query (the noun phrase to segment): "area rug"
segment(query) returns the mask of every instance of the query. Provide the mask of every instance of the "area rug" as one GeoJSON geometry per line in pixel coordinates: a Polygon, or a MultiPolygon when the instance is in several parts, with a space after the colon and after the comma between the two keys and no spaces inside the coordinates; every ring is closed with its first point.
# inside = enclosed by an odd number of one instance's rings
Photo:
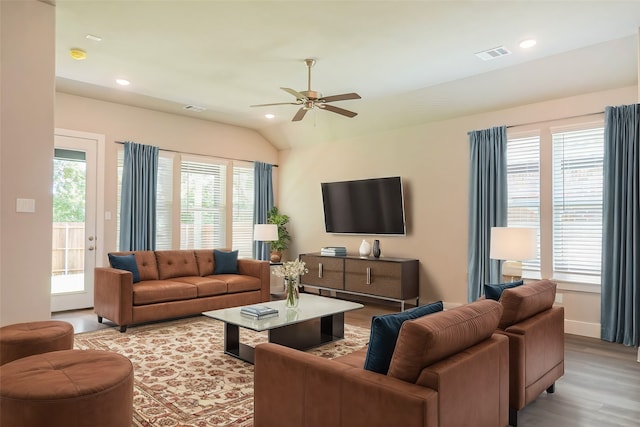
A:
{"type": "MultiPolygon", "coordinates": [[[[128,328],[124,334],[113,328],[75,335],[75,347],[79,349],[96,349],[113,351],[128,357],[133,363],[135,373],[134,390],[134,415],[133,426],[191,427],[224,426],[245,427],[253,425],[253,366],[223,353],[223,323],[204,316],[128,328]]],[[[369,330],[345,324],[345,338],[308,351],[325,358],[333,358],[361,348],[369,341],[369,330]]],[[[261,342],[267,342],[267,334],[240,329],[241,341],[254,346],[261,342]]]]}

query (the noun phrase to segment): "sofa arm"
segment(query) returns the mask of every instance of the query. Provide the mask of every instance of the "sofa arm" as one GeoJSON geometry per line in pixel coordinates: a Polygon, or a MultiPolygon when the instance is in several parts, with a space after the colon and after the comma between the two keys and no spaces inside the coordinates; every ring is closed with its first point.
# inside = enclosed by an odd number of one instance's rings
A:
{"type": "Polygon", "coordinates": [[[131,272],[112,268],[98,267],[94,271],[94,311],[98,316],[106,318],[121,326],[125,327],[132,323],[133,309],[133,276],[131,272]]]}
{"type": "Polygon", "coordinates": [[[238,259],[238,270],[239,274],[255,277],[261,280],[261,300],[265,302],[270,300],[270,263],[266,261],[250,259],[238,259]]]}
{"type": "Polygon", "coordinates": [[[390,377],[368,371],[275,344],[259,344],[255,349],[254,395],[254,427],[284,426],[331,427],[349,426],[378,427],[394,425],[406,427],[438,426],[437,393],[433,390],[390,377]]]}

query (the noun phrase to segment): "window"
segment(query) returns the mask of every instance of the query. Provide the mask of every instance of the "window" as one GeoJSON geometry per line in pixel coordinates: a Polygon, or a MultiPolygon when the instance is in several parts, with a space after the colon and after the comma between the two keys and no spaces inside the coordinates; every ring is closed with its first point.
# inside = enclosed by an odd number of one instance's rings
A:
{"type": "Polygon", "coordinates": [[[559,278],[575,279],[592,283],[600,283],[601,259],[603,188],[604,128],[553,133],[553,265],[554,277],[559,278]]]}
{"type": "Polygon", "coordinates": [[[534,228],[538,230],[537,235],[538,248],[536,259],[523,261],[523,276],[530,277],[540,277],[540,271],[540,151],[540,138],[536,136],[519,138],[509,140],[507,146],[508,217],[508,226],[534,228]]]}
{"type": "Polygon", "coordinates": [[[233,203],[232,222],[233,220],[232,235],[233,249],[238,249],[238,257],[248,258],[252,257],[253,238],[254,192],[254,169],[251,163],[246,165],[234,165],[233,172],[233,203]]]}
{"type": "Polygon", "coordinates": [[[207,158],[183,157],[181,164],[181,199],[180,222],[180,249],[222,248],[226,247],[226,163],[220,162],[207,158]]]}
{"type": "MultiPolygon", "coordinates": [[[[176,248],[191,249],[230,248],[239,250],[239,257],[252,258],[253,236],[254,181],[253,162],[229,161],[204,156],[180,155],[160,149],[158,163],[156,210],[156,250],[166,250],[176,248]],[[174,180],[174,171],[179,169],[179,179],[174,180]]],[[[120,213],[122,174],[124,151],[119,149],[117,161],[118,174],[117,195],[117,243],[119,246],[120,213]]]]}
{"type": "Polygon", "coordinates": [[[535,136],[527,135],[510,136],[507,145],[508,215],[508,226],[531,227],[538,229],[538,254],[537,259],[523,262],[523,277],[532,279],[544,277],[563,282],[573,282],[579,285],[600,283],[602,224],[604,130],[601,125],[591,124],[561,128],[542,128],[537,130],[535,136]]]}

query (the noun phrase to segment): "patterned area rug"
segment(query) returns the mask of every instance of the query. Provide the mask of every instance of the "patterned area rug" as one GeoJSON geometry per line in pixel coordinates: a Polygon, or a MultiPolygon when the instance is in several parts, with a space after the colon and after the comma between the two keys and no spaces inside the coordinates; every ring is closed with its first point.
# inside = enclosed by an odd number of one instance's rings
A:
{"type": "MultiPolygon", "coordinates": [[[[253,425],[253,366],[223,353],[223,322],[201,316],[186,319],[128,328],[126,333],[121,333],[115,328],[75,335],[75,347],[79,349],[97,349],[113,351],[126,356],[132,361],[135,373],[134,394],[134,426],[170,426],[180,427],[233,426],[245,427],[253,425]]],[[[316,348],[308,352],[327,358],[333,358],[361,348],[369,341],[369,330],[345,324],[345,339],[316,348]]],[[[240,329],[241,342],[253,345],[267,341],[267,334],[240,329]]]]}

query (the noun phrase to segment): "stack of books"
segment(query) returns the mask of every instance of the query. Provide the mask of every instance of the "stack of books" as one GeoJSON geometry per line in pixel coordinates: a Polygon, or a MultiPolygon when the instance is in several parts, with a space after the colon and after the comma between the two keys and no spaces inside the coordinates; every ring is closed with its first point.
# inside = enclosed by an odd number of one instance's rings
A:
{"type": "Polygon", "coordinates": [[[320,253],[321,251],[321,255],[326,256],[346,256],[347,254],[346,247],[322,247],[320,253]]]}
{"type": "Polygon", "coordinates": [[[264,319],[272,317],[277,317],[279,313],[278,310],[273,308],[262,305],[253,305],[251,306],[246,306],[241,308],[241,315],[252,318],[258,320],[264,319]]]}

